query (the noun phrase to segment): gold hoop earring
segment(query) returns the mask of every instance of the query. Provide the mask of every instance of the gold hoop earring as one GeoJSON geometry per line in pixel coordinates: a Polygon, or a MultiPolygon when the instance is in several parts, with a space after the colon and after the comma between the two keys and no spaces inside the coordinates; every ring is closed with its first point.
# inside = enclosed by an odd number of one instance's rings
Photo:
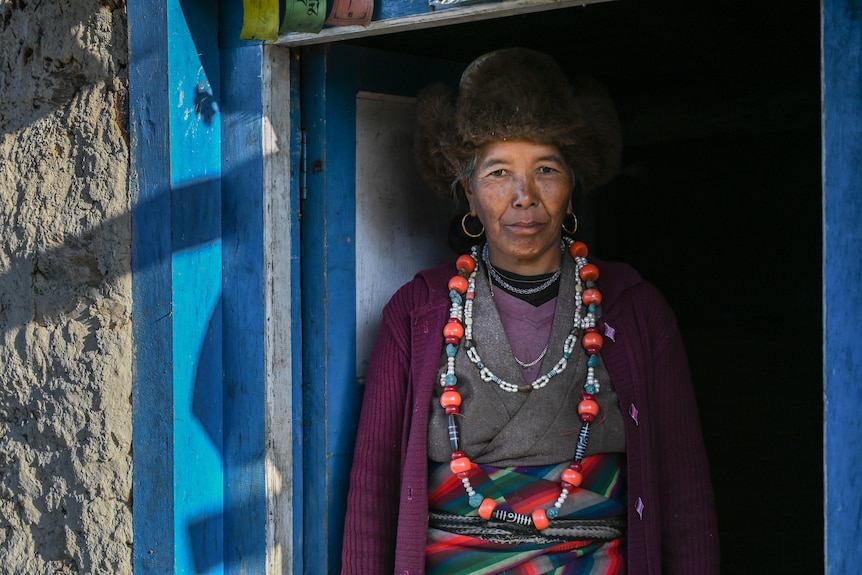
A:
{"type": "Polygon", "coordinates": [[[562,227],[563,231],[570,235],[574,235],[578,228],[578,221],[576,215],[572,212],[568,212],[562,223],[562,227]],[[573,225],[572,225],[571,229],[566,227],[566,221],[569,217],[570,216],[573,221],[573,225]]]}
{"type": "MultiPolygon", "coordinates": [[[[477,233],[472,233],[467,229],[466,222],[467,218],[471,216],[470,212],[468,212],[462,217],[461,224],[462,230],[467,237],[474,238],[479,238],[484,234],[485,230],[483,224],[481,230],[477,233]]],[[[479,222],[478,218],[475,219],[479,222]]]]}

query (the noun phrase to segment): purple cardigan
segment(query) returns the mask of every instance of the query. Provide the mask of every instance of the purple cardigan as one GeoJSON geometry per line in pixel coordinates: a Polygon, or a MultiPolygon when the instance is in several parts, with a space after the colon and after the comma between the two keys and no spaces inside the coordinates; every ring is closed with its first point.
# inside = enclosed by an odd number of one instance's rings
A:
{"type": "MultiPolygon", "coordinates": [[[[632,575],[713,575],[719,573],[718,537],[711,482],[687,360],[674,315],[660,293],[626,264],[597,262],[602,274],[597,282],[603,294],[603,315],[598,328],[614,337],[606,336],[602,355],[617,392],[625,422],[628,480],[627,574],[632,575]]],[[[432,392],[442,351],[442,329],[449,316],[448,280],[456,273],[453,263],[421,272],[394,295],[386,307],[369,367],[350,481],[344,537],[342,575],[423,575],[428,515],[427,427],[432,392]]]]}

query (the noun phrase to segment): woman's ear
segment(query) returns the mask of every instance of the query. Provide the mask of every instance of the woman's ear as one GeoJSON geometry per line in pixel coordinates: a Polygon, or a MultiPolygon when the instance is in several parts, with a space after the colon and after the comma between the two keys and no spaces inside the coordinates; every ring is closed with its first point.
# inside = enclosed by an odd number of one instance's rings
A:
{"type": "Polygon", "coordinates": [[[460,179],[460,184],[463,190],[465,198],[467,202],[469,208],[472,215],[476,215],[472,207],[472,201],[473,197],[472,192],[470,188],[468,180],[464,178],[460,179]]]}

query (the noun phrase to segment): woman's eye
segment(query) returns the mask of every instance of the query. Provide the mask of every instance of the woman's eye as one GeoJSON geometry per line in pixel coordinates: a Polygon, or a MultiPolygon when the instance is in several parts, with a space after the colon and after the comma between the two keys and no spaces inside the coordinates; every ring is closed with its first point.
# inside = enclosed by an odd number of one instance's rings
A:
{"type": "Polygon", "coordinates": [[[506,171],[503,169],[499,169],[493,171],[489,173],[489,176],[497,177],[501,177],[505,175],[506,171]]]}
{"type": "Polygon", "coordinates": [[[539,173],[544,174],[551,174],[556,172],[557,170],[554,168],[550,166],[543,166],[538,169],[539,173]]]}

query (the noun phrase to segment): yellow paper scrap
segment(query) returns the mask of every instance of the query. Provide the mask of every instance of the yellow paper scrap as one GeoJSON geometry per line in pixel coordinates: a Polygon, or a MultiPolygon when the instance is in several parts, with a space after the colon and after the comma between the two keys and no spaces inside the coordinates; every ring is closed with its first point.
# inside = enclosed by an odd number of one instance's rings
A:
{"type": "Polygon", "coordinates": [[[250,40],[254,39],[274,41],[278,38],[279,26],[279,0],[243,0],[243,24],[240,35],[241,39],[250,40]]]}

